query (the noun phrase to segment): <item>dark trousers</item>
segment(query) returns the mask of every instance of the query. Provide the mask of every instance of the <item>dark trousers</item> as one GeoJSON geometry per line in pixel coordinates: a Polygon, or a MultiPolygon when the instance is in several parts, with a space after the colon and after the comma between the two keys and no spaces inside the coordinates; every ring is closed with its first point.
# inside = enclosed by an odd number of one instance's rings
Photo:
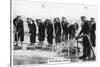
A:
{"type": "Polygon", "coordinates": [[[20,42],[24,41],[24,33],[22,32],[19,32],[15,33],[15,41],[22,41],[20,42]]]}
{"type": "Polygon", "coordinates": [[[83,39],[83,58],[90,57],[91,53],[91,49],[90,46],[91,48],[89,40],[87,36],[84,36],[83,39]]]}
{"type": "Polygon", "coordinates": [[[53,35],[52,34],[48,34],[47,39],[47,40],[49,44],[53,44],[53,35]]]}
{"type": "Polygon", "coordinates": [[[30,37],[30,41],[31,43],[35,43],[36,41],[36,34],[31,34],[30,37]]]}
{"type": "Polygon", "coordinates": [[[68,32],[66,32],[65,35],[65,41],[68,40],[68,32]]]}
{"type": "Polygon", "coordinates": [[[83,58],[90,57],[91,51],[89,46],[84,46],[83,49],[83,58]]]}
{"type": "Polygon", "coordinates": [[[90,34],[92,46],[95,47],[96,46],[95,42],[96,38],[95,32],[91,32],[90,34]]]}

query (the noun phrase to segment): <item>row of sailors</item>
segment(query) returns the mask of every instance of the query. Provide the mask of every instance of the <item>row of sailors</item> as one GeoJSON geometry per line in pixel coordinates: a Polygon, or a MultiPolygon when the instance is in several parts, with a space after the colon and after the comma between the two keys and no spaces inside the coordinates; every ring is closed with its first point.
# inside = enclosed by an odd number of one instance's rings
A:
{"type": "MultiPolygon", "coordinates": [[[[50,44],[47,46],[52,46],[53,42],[54,37],[55,39],[56,45],[60,44],[58,45],[60,45],[61,41],[66,41],[70,39],[73,39],[74,37],[77,39],[79,38],[77,37],[75,37],[75,36],[77,29],[78,31],[79,25],[76,23],[69,25],[69,23],[66,19],[65,17],[62,17],[61,23],[60,24],[60,20],[57,16],[55,19],[54,17],[54,23],[53,25],[50,19],[46,19],[43,23],[41,20],[42,19],[36,19],[36,21],[38,28],[38,36],[39,44],[42,45],[43,45],[43,41],[45,40],[45,36],[47,36],[47,42],[50,44]],[[63,31],[63,34],[61,34],[61,31],[63,31]],[[55,33],[55,35],[52,34],[55,33]],[[45,33],[46,31],[46,35],[45,33]]],[[[89,37],[91,41],[93,47],[97,46],[95,44],[95,37],[96,23],[93,22],[95,22],[94,18],[90,18],[92,19],[90,21],[86,20],[85,16],[82,16],[81,18],[82,24],[82,28],[78,36],[83,35],[81,34],[85,35],[89,35],[89,37]]],[[[18,42],[20,39],[21,43],[24,41],[24,32],[23,19],[22,21],[21,16],[16,16],[18,17],[14,18],[13,22],[15,31],[15,41],[17,42],[16,46],[18,46],[18,42]]],[[[35,21],[31,18],[27,18],[28,27],[29,27],[30,38],[30,42],[33,46],[36,41],[36,29],[37,31],[35,21]]],[[[83,42],[82,40],[83,44],[83,48],[84,46],[83,51],[83,56],[80,58],[87,58],[85,57],[90,56],[91,51],[90,53],[91,48],[90,50],[90,46],[89,43],[90,45],[88,38],[85,36],[83,36],[83,42]]]]}
{"type": "MultiPolygon", "coordinates": [[[[41,20],[42,19],[36,19],[36,21],[38,28],[38,39],[40,43],[44,41],[45,40],[45,36],[47,35],[47,41],[49,44],[53,44],[53,38],[55,38],[56,43],[60,43],[62,39],[63,40],[64,40],[68,39],[68,34],[69,34],[71,39],[72,38],[75,36],[75,31],[78,30],[78,24],[76,23],[69,26],[69,24],[64,16],[63,18],[62,16],[62,21],[61,22],[63,23],[60,23],[60,19],[58,18],[54,18],[54,26],[52,23],[50,19],[46,19],[43,23],[41,20]],[[63,34],[61,34],[61,29],[63,32],[63,34]],[[61,35],[63,37],[61,40],[61,35]],[[52,34],[56,33],[55,34],[55,35],[52,34]],[[65,35],[65,39],[64,38],[65,35]],[[46,34],[45,33],[46,31],[46,34]]],[[[23,19],[22,21],[21,16],[16,16],[18,17],[14,18],[13,23],[14,23],[15,35],[15,41],[18,41],[20,39],[21,42],[25,41],[24,40],[24,32],[23,19]]],[[[30,38],[30,42],[34,44],[36,41],[36,32],[37,30],[36,25],[34,20],[30,18],[27,18],[28,27],[29,27],[30,38]]]]}
{"type": "MultiPolygon", "coordinates": [[[[70,39],[75,37],[76,31],[77,31],[79,27],[78,23],[76,23],[69,25],[69,23],[64,16],[63,18],[62,16],[62,20],[60,24],[60,20],[57,16],[57,18],[54,18],[54,27],[50,19],[46,19],[43,24],[43,21],[42,23],[41,19],[36,19],[37,24],[38,28],[38,38],[39,42],[43,42],[45,40],[45,36],[46,36],[47,33],[47,42],[50,44],[54,43],[53,42],[53,38],[55,37],[56,44],[57,43],[61,43],[59,42],[66,40],[64,41],[68,40],[68,38],[70,39]],[[63,34],[61,34],[61,29],[63,32],[63,34]],[[56,35],[53,35],[53,31],[55,34],[56,35]],[[46,32],[46,33],[45,35],[45,30],[46,32]],[[61,38],[62,35],[62,40],[61,38]],[[69,34],[69,37],[68,36],[69,34]]],[[[16,19],[15,17],[13,21],[15,33],[15,41],[21,40],[19,41],[23,42],[24,40],[24,32],[23,19],[22,21],[21,16],[17,16],[16,19]]],[[[30,42],[34,44],[36,41],[36,29],[37,31],[36,27],[35,22],[33,19],[29,18],[27,18],[28,27],[29,27],[30,38],[30,42]]],[[[94,18],[91,18],[91,21],[87,21],[89,22],[89,28],[91,25],[91,33],[93,36],[90,36],[92,40],[93,38],[94,35],[95,37],[95,23],[92,22],[94,22],[94,18]]],[[[92,45],[95,46],[95,45],[96,44],[92,45]]],[[[86,25],[85,28],[87,27],[86,25]]],[[[87,31],[86,29],[85,31],[87,31]]]]}

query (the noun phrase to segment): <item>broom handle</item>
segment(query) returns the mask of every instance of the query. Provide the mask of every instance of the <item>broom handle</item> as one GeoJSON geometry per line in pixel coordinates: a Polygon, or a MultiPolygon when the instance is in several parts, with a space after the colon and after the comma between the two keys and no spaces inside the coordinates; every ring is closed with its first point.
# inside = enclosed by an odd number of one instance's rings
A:
{"type": "Polygon", "coordinates": [[[90,43],[90,47],[93,53],[94,58],[95,56],[95,54],[93,49],[92,44],[88,35],[87,36],[90,43]]]}

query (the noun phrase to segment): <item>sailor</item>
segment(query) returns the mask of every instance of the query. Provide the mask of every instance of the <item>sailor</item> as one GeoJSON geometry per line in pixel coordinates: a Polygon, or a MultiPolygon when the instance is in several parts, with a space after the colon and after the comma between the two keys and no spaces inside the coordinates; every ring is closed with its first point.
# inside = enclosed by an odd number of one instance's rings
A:
{"type": "Polygon", "coordinates": [[[91,18],[90,22],[91,28],[90,36],[93,48],[94,47],[96,46],[95,40],[96,40],[95,30],[96,32],[96,24],[94,18],[91,18]]]}
{"type": "Polygon", "coordinates": [[[42,45],[43,45],[43,41],[45,40],[45,23],[42,22],[41,19],[37,19],[36,22],[37,22],[38,30],[38,36],[39,44],[42,45]]]}
{"type": "Polygon", "coordinates": [[[81,20],[83,24],[82,23],[82,28],[79,34],[79,37],[82,33],[83,35],[82,34],[83,41],[82,39],[83,47],[83,55],[80,57],[78,58],[85,60],[90,57],[91,51],[90,46],[91,48],[89,38],[88,36],[90,32],[90,28],[89,23],[86,19],[84,15],[83,17],[82,15],[81,20]]]}
{"type": "Polygon", "coordinates": [[[19,40],[21,42],[21,46],[24,40],[24,30],[23,19],[22,21],[21,16],[17,16],[13,21],[15,32],[15,40],[17,43],[15,46],[18,46],[18,42],[19,40]]]}
{"type": "Polygon", "coordinates": [[[60,42],[61,44],[61,28],[60,19],[58,17],[54,19],[54,23],[55,35],[55,39],[56,45],[58,48],[58,52],[57,50],[58,53],[61,52],[60,46],[61,46],[60,42]]]}
{"type": "Polygon", "coordinates": [[[50,19],[47,19],[45,20],[46,26],[47,33],[46,31],[47,35],[47,42],[50,44],[47,46],[52,47],[53,41],[53,25],[50,19]]]}
{"type": "Polygon", "coordinates": [[[27,18],[27,21],[29,29],[30,37],[30,41],[31,45],[35,45],[34,44],[36,41],[36,26],[34,20],[30,19],[32,18],[27,18]]]}
{"type": "Polygon", "coordinates": [[[62,41],[66,40],[65,39],[65,35],[66,29],[65,27],[66,17],[62,17],[61,25],[62,29],[62,41]]]}
{"type": "Polygon", "coordinates": [[[68,35],[70,30],[69,29],[69,23],[66,19],[64,26],[65,32],[65,41],[68,40],[68,35]]]}

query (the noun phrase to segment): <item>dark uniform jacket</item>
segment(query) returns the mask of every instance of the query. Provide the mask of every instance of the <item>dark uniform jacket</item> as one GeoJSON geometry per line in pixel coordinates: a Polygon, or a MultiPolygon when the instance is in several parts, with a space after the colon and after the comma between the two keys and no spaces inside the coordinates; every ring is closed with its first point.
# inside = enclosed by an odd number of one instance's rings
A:
{"type": "Polygon", "coordinates": [[[85,21],[83,25],[82,24],[82,28],[79,34],[80,36],[82,32],[84,34],[89,34],[90,30],[90,26],[88,22],[89,21],[85,21]]]}
{"type": "Polygon", "coordinates": [[[39,41],[44,41],[45,37],[45,24],[43,23],[39,23],[39,33],[38,31],[39,37],[39,41]]]}
{"type": "Polygon", "coordinates": [[[61,27],[60,22],[56,22],[54,25],[55,31],[55,36],[56,34],[55,41],[57,42],[61,42],[61,27]]]}
{"type": "Polygon", "coordinates": [[[75,35],[75,25],[73,24],[69,26],[69,35],[72,37],[76,36],[75,35]]]}
{"type": "Polygon", "coordinates": [[[56,22],[54,25],[55,30],[55,34],[58,36],[61,36],[61,27],[60,22],[56,22]]]}
{"type": "Polygon", "coordinates": [[[36,24],[35,26],[34,21],[31,21],[34,23],[30,24],[31,23],[28,24],[29,28],[30,37],[30,41],[31,43],[35,43],[36,41],[36,24]]]}
{"type": "Polygon", "coordinates": [[[47,28],[46,26],[47,32],[47,40],[51,45],[53,42],[53,25],[52,24],[48,24],[47,28]]]}
{"type": "Polygon", "coordinates": [[[25,33],[24,32],[23,20],[19,20],[18,22],[19,22],[17,25],[17,30],[16,31],[21,33],[25,33]]]}
{"type": "Polygon", "coordinates": [[[29,33],[34,34],[36,34],[36,25],[34,23],[30,24],[31,23],[28,24],[29,28],[29,33]]]}
{"type": "Polygon", "coordinates": [[[63,30],[63,34],[65,34],[65,29],[66,31],[65,26],[65,22],[63,21],[62,20],[61,25],[63,30]]]}

